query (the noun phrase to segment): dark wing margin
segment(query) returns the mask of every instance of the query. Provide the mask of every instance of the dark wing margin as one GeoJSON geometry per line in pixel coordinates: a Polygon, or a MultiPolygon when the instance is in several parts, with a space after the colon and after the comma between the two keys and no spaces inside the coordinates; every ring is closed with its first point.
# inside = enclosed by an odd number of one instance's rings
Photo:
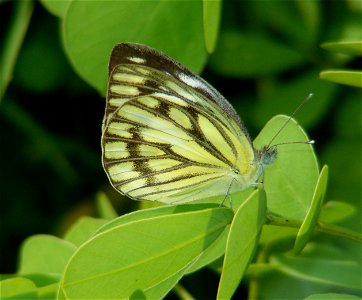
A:
{"type": "Polygon", "coordinates": [[[232,117],[249,139],[247,131],[238,114],[229,102],[213,87],[203,79],[162,52],[147,46],[141,44],[131,43],[122,43],[115,46],[112,51],[108,69],[110,77],[113,70],[117,65],[124,64],[129,64],[142,65],[147,62],[147,66],[168,74],[187,85],[192,86],[192,88],[221,107],[226,113],[232,117]]]}

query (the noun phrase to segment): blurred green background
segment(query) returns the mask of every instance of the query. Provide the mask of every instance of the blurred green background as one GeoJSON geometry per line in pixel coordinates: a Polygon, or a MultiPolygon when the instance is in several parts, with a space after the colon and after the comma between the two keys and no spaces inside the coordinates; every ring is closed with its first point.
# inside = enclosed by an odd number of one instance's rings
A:
{"type": "MultiPolygon", "coordinates": [[[[318,78],[319,72],[326,69],[356,69],[361,67],[361,58],[329,52],[320,48],[320,44],[329,41],[361,40],[361,1],[224,1],[215,53],[208,55],[203,38],[203,21],[201,1],[175,2],[176,7],[159,5],[156,11],[151,1],[145,7],[122,1],[102,11],[94,4],[60,2],[54,11],[51,1],[33,2],[27,1],[30,21],[16,61],[12,79],[0,103],[0,190],[1,212],[1,273],[11,273],[16,271],[16,256],[21,242],[31,234],[44,233],[60,235],[81,215],[95,215],[95,199],[98,192],[105,191],[110,197],[120,214],[130,211],[138,203],[127,199],[113,191],[102,168],[100,143],[102,119],[104,110],[108,55],[113,45],[122,41],[142,42],[162,50],[200,74],[216,88],[232,103],[243,119],[252,137],[256,136],[268,119],[278,113],[289,114],[310,92],[315,93],[313,98],[295,117],[316,142],[315,148],[321,165],[328,164],[331,170],[327,200],[343,201],[356,207],[356,214],[342,225],[357,231],[361,230],[361,89],[323,81],[318,78]]],[[[3,55],[8,42],[8,37],[22,1],[4,1],[0,3],[1,49],[3,55]]],[[[210,282],[218,280],[205,273],[210,282]]],[[[217,12],[212,19],[217,26],[217,12]]],[[[184,280],[191,282],[194,274],[184,280]]]]}

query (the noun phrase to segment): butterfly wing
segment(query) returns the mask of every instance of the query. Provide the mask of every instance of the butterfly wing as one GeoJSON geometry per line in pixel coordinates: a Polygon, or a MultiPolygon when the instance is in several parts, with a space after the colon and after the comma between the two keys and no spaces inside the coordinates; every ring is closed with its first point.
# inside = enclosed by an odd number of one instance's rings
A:
{"type": "Polygon", "coordinates": [[[112,185],[122,193],[134,199],[158,201],[166,203],[187,202],[212,196],[226,194],[234,178],[244,174],[247,182],[249,173],[253,171],[254,152],[247,133],[232,106],[208,83],[162,53],[142,45],[128,44],[120,44],[115,47],[111,56],[106,110],[103,127],[102,147],[103,153],[103,164],[112,185]]]}

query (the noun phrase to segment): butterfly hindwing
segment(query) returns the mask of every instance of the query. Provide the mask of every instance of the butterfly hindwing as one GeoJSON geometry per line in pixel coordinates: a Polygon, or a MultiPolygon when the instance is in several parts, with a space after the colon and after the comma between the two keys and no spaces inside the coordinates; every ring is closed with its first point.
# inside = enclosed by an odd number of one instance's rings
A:
{"type": "Polygon", "coordinates": [[[187,202],[219,194],[226,194],[235,176],[234,172],[248,173],[251,168],[250,164],[254,159],[254,152],[245,129],[233,108],[218,92],[202,79],[163,54],[145,46],[130,44],[120,44],[115,47],[112,53],[110,64],[110,72],[102,141],[103,153],[103,165],[113,186],[121,192],[134,199],[159,201],[167,203],[187,202]]]}

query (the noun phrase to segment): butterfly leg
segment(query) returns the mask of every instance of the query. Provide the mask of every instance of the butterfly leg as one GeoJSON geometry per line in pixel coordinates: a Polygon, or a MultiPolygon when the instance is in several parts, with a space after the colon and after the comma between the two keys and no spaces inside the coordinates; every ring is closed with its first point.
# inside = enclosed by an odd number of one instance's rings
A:
{"type": "Polygon", "coordinates": [[[225,202],[226,198],[229,198],[229,203],[231,210],[232,208],[232,199],[230,193],[233,182],[236,179],[234,178],[233,178],[230,183],[227,190],[226,194],[223,200],[220,204],[220,206],[223,206],[224,202],[225,202]]]}

